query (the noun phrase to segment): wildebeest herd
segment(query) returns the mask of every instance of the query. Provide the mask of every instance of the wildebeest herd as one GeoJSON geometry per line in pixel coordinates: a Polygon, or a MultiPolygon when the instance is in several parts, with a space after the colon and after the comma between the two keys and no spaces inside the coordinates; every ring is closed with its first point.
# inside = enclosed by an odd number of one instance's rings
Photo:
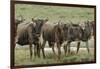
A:
{"type": "Polygon", "coordinates": [[[23,18],[24,17],[20,15],[19,17],[15,19],[16,36],[15,40],[16,38],[16,41],[15,42],[20,45],[22,46],[25,45],[29,45],[30,55],[30,59],[32,59],[33,52],[32,45],[33,43],[34,45],[34,56],[36,56],[40,57],[40,53],[42,50],[43,58],[46,58],[44,50],[46,42],[47,40],[50,48],[51,47],[54,54],[55,56],[56,54],[54,49],[55,45],[56,42],[57,46],[56,44],[58,52],[57,58],[60,59],[61,57],[60,58],[61,54],[61,47],[64,42],[67,41],[67,43],[63,46],[65,54],[66,55],[67,53],[70,54],[70,43],[74,41],[77,41],[77,52],[75,53],[78,53],[80,47],[80,43],[81,41],[86,43],[86,47],[89,54],[89,50],[88,41],[91,37],[92,36],[95,34],[95,22],[93,21],[84,21],[84,24],[83,22],[78,24],[74,24],[73,22],[65,23],[63,23],[64,21],[63,22],[59,20],[58,21],[56,24],[52,24],[51,26],[49,19],[50,18],[32,18],[30,22],[28,22],[23,18]],[[42,34],[43,42],[41,45],[40,41],[40,37],[42,34]]]}

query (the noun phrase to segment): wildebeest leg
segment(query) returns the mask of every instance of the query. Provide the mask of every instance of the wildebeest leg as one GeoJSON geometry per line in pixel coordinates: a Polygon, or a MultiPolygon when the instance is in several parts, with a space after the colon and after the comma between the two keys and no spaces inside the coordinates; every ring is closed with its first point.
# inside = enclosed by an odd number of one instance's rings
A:
{"type": "Polygon", "coordinates": [[[34,57],[36,57],[37,46],[35,44],[34,47],[34,57]]]}
{"type": "Polygon", "coordinates": [[[68,55],[70,52],[70,45],[71,41],[68,41],[67,45],[68,51],[68,55]]]}
{"type": "Polygon", "coordinates": [[[61,55],[61,48],[60,50],[61,46],[60,48],[61,45],[58,43],[57,42],[58,54],[58,59],[60,59],[61,55]]]}
{"type": "Polygon", "coordinates": [[[86,41],[86,45],[88,53],[89,53],[89,48],[88,41],[86,41]]]}
{"type": "Polygon", "coordinates": [[[65,55],[66,57],[67,47],[65,44],[64,47],[63,46],[64,49],[65,55]]]}
{"type": "Polygon", "coordinates": [[[67,48],[68,50],[68,41],[67,44],[65,44],[63,48],[65,53],[65,57],[66,55],[67,52],[68,54],[67,50],[68,52],[67,48]]]}
{"type": "Polygon", "coordinates": [[[80,46],[80,41],[78,41],[77,46],[77,53],[78,53],[80,46]]]}
{"type": "Polygon", "coordinates": [[[31,33],[32,33],[32,29],[30,27],[28,30],[29,39],[28,37],[29,44],[30,46],[29,45],[30,51],[30,59],[32,59],[32,54],[33,54],[32,50],[32,46],[33,38],[32,40],[33,37],[31,33]]]}
{"type": "Polygon", "coordinates": [[[34,44],[34,57],[38,56],[37,55],[37,44],[34,44]]]}
{"type": "Polygon", "coordinates": [[[51,47],[52,47],[52,50],[54,54],[55,57],[56,55],[54,48],[54,42],[51,47]]]}
{"type": "Polygon", "coordinates": [[[32,50],[32,45],[31,43],[29,47],[30,49],[30,59],[32,59],[32,53],[33,55],[32,50]]]}
{"type": "Polygon", "coordinates": [[[37,56],[40,57],[40,44],[37,44],[37,56]]]}
{"type": "Polygon", "coordinates": [[[43,57],[44,59],[45,57],[44,49],[46,41],[44,39],[41,49],[42,47],[42,51],[43,57]]]}
{"type": "Polygon", "coordinates": [[[40,47],[38,43],[34,45],[34,55],[36,58],[36,56],[40,57],[40,47]]]}

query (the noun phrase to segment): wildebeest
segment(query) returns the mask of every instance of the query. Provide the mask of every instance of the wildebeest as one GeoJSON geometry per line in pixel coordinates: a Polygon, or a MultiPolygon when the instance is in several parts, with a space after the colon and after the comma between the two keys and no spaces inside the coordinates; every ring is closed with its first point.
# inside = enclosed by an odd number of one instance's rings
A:
{"type": "Polygon", "coordinates": [[[59,23],[56,25],[51,24],[53,25],[50,24],[44,24],[43,28],[42,26],[42,31],[43,43],[41,49],[42,47],[43,58],[45,58],[45,57],[44,47],[46,42],[47,40],[50,47],[51,47],[54,53],[55,56],[56,54],[54,48],[54,44],[56,43],[57,44],[58,54],[58,60],[60,58],[61,52],[60,48],[62,43],[63,43],[64,35],[63,28],[62,28],[60,23],[59,23]]]}
{"type": "Polygon", "coordinates": [[[77,46],[77,54],[78,52],[80,47],[80,43],[81,41],[86,42],[86,46],[89,53],[89,50],[88,41],[91,37],[91,27],[88,22],[88,21],[84,23],[84,27],[80,26],[79,24],[75,24],[65,25],[64,33],[65,32],[67,32],[63,34],[65,34],[65,39],[67,42],[68,43],[64,46],[65,52],[66,55],[67,50],[69,54],[70,52],[70,43],[74,41],[78,41],[77,46]]]}
{"type": "Polygon", "coordinates": [[[22,45],[22,46],[25,45],[29,44],[30,54],[30,58],[32,58],[32,53],[33,55],[32,50],[32,44],[34,44],[34,53],[35,57],[37,54],[39,58],[40,54],[39,50],[40,52],[39,43],[40,32],[43,25],[45,23],[49,20],[47,19],[41,19],[37,18],[39,19],[33,19],[32,17],[32,22],[28,22],[27,24],[27,22],[23,22],[19,24],[17,30],[16,43],[22,45]],[[36,51],[35,52],[35,50],[36,50],[36,51]]]}
{"type": "Polygon", "coordinates": [[[67,51],[68,51],[69,54],[70,50],[70,43],[74,41],[79,41],[78,44],[79,46],[82,35],[82,28],[77,24],[71,24],[69,25],[65,25],[64,31],[65,33],[64,32],[65,36],[65,41],[67,41],[67,45],[64,46],[65,51],[65,55],[67,51]],[[67,50],[67,49],[68,49],[68,50],[67,50]]]}

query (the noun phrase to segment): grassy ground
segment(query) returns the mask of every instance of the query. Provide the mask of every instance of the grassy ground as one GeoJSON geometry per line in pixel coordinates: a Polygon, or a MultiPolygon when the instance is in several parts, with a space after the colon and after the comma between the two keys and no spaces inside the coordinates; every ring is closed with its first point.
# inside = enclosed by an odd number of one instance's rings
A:
{"type": "Polygon", "coordinates": [[[32,60],[30,60],[29,50],[28,47],[24,47],[22,48],[16,48],[15,53],[16,51],[15,56],[15,65],[26,65],[35,64],[33,65],[38,64],[50,64],[54,63],[52,64],[57,63],[66,63],[81,62],[94,61],[94,49],[92,48],[90,48],[90,53],[87,52],[87,50],[81,50],[81,48],[78,54],[75,54],[76,51],[71,51],[71,54],[70,54],[66,56],[65,57],[64,52],[62,52],[61,59],[62,60],[58,60],[55,56],[54,58],[54,54],[53,54],[51,49],[49,52],[45,50],[46,54],[46,58],[44,60],[42,54],[41,57],[42,58],[34,57],[34,54],[32,60]]]}
{"type": "MultiPolygon", "coordinates": [[[[92,8],[88,8],[72,7],[64,7],[54,6],[34,5],[18,4],[16,4],[15,7],[15,16],[22,15],[23,15],[26,20],[29,21],[30,21],[32,17],[35,18],[49,18],[50,23],[51,23],[61,20],[67,23],[67,22],[71,21],[75,23],[77,23],[88,20],[94,20],[94,9],[92,8]]],[[[51,53],[46,53],[46,57],[47,57],[46,59],[40,58],[34,58],[34,55],[33,58],[34,59],[30,60],[29,50],[28,47],[23,47],[21,48],[16,48],[15,51],[15,65],[22,65],[37,64],[45,64],[58,63],[62,63],[67,62],[65,63],[79,62],[90,61],[94,60],[94,49],[90,49],[91,51],[89,55],[87,52],[87,51],[82,50],[77,54],[74,53],[74,50],[71,55],[64,56],[64,54],[61,55],[61,59],[62,58],[60,61],[56,60],[56,57],[55,59],[53,53],[49,52],[51,53]]]]}
{"type": "MultiPolygon", "coordinates": [[[[61,47],[62,55],[61,56],[61,60],[57,60],[57,59],[54,55],[51,48],[49,48],[48,44],[46,44],[45,49],[46,59],[43,59],[42,52],[41,53],[41,58],[36,57],[35,58],[33,53],[33,57],[31,61],[30,59],[30,56],[29,49],[28,45],[23,46],[17,45],[16,44],[15,53],[15,65],[26,65],[35,64],[33,65],[38,64],[50,64],[54,63],[52,64],[57,63],[66,63],[81,62],[94,61],[95,57],[94,59],[94,40],[92,39],[90,40],[89,41],[89,45],[90,53],[88,53],[84,42],[81,42],[81,47],[78,54],[76,54],[76,46],[77,46],[76,42],[72,42],[71,45],[71,54],[70,54],[66,56],[65,56],[64,52],[63,47],[61,47]]],[[[55,50],[57,55],[57,49],[55,45],[55,50]]],[[[34,44],[33,46],[33,51],[34,49],[34,44]]]]}
{"type": "Polygon", "coordinates": [[[75,23],[76,22],[77,23],[81,21],[92,20],[94,20],[94,9],[92,8],[87,8],[73,7],[66,7],[52,6],[47,6],[41,5],[43,6],[39,5],[29,5],[23,4],[19,5],[21,4],[16,4],[15,8],[15,12],[16,16],[20,15],[20,14],[24,16],[25,19],[30,20],[33,16],[33,18],[37,17],[35,18],[44,18],[48,17],[49,19],[49,21],[55,21],[62,20],[68,22],[66,21],[71,21],[75,23]]]}

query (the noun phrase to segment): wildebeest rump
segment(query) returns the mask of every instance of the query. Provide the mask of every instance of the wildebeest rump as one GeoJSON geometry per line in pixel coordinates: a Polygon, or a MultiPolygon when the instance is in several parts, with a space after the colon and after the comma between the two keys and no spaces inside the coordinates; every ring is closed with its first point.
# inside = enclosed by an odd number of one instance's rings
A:
{"type": "Polygon", "coordinates": [[[64,35],[63,30],[59,23],[57,25],[53,25],[52,23],[52,25],[48,24],[44,24],[44,26],[42,28],[42,33],[43,39],[42,50],[43,56],[45,59],[44,47],[47,40],[49,45],[49,46],[53,48],[52,49],[54,53],[54,55],[56,55],[55,52],[54,48],[54,44],[57,43],[58,53],[58,58],[60,58],[61,52],[60,48],[62,43],[63,43],[63,41],[64,37],[63,39],[64,35]]]}
{"type": "Polygon", "coordinates": [[[27,22],[19,24],[17,29],[17,33],[16,40],[17,38],[16,43],[17,43],[21,45],[25,45],[29,44],[30,52],[30,58],[32,58],[32,44],[36,45],[34,47],[35,50],[36,48],[37,51],[34,50],[34,53],[35,56],[38,55],[38,58],[40,56],[39,52],[40,54],[39,50],[40,52],[39,45],[39,40],[41,28],[43,25],[45,23],[49,20],[47,19],[33,19],[32,17],[32,22],[30,23],[25,23],[27,22]],[[37,54],[37,53],[38,53],[39,54],[37,54]]]}

